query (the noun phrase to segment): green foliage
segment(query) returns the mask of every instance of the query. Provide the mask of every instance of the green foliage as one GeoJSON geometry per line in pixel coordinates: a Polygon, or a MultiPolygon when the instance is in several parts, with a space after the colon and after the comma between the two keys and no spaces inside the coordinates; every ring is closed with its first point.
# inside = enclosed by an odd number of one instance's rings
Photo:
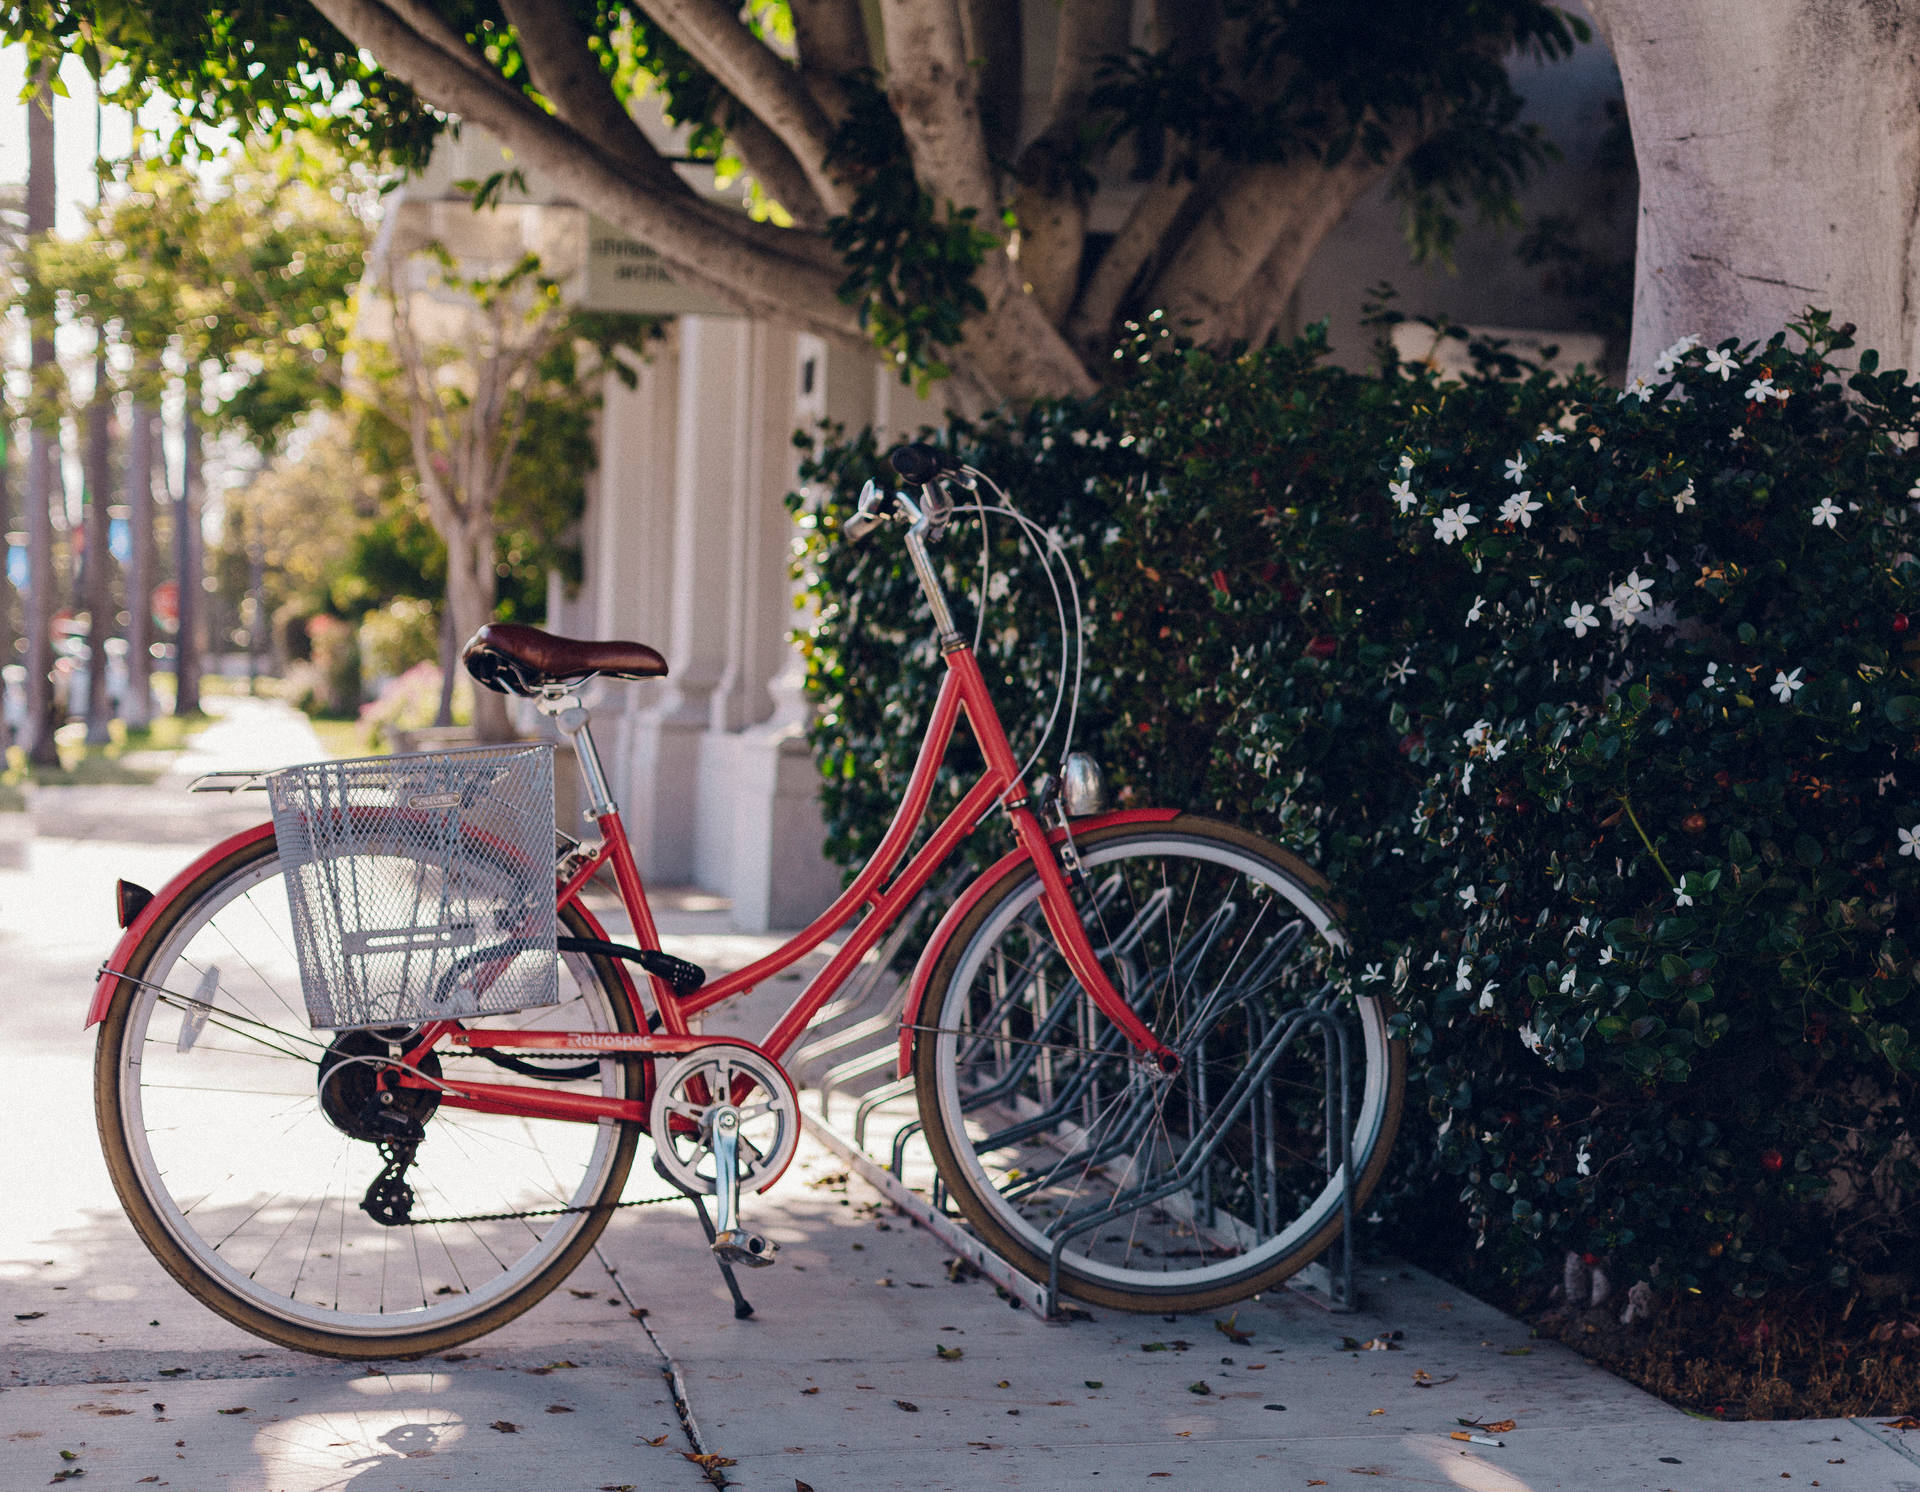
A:
{"type": "Polygon", "coordinates": [[[870,73],[850,81],[850,114],[834,135],[829,163],[856,186],[853,207],[828,223],[828,241],[848,267],[840,297],[856,307],[874,342],[900,366],[902,381],[916,381],[923,393],[930,382],[951,373],[939,354],[960,341],[966,318],[986,303],[972,276],[986,254],[999,246],[999,238],[978,225],[975,210],[946,204],[941,212],[916,178],[904,134],[875,76],[870,73]]]}
{"type": "MultiPolygon", "coordinates": [[[[1865,353],[1846,378],[1847,332],[1813,316],[1762,346],[1676,347],[1653,386],[1360,376],[1324,367],[1316,343],[1222,360],[1149,329],[1127,350],[1136,379],[1105,398],[943,434],[1059,534],[1089,599],[1090,679],[1082,735],[1131,798],[1219,811],[1276,835],[1329,875],[1355,938],[1348,985],[1393,995],[1413,1051],[1415,1089],[1397,1184],[1401,1199],[1457,1196],[1462,1257],[1512,1276],[1549,1269],[1566,1248],[1612,1256],[1616,1278],[1751,1294],[1781,1283],[1913,1283],[1915,1164],[1905,1122],[1920,1065],[1911,927],[1920,867],[1920,684],[1907,669],[1915,584],[1916,388],[1865,353]]],[[[938,666],[896,545],[842,546],[836,529],[874,453],[858,443],[828,451],[811,475],[829,490],[807,558],[823,610],[808,652],[829,821],[842,856],[869,849],[910,759],[938,666]]],[[[989,617],[983,661],[1009,720],[1039,719],[1052,687],[1046,604],[1031,573],[989,617]]],[[[959,580],[970,544],[960,537],[942,560],[959,580]]]]}

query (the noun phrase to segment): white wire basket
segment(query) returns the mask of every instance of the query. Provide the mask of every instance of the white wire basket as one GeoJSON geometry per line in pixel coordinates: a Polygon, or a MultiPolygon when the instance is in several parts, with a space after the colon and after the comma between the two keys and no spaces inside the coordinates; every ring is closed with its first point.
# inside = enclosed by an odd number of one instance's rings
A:
{"type": "Polygon", "coordinates": [[[313,1028],[335,1030],[416,1025],[551,1005],[558,1000],[554,866],[555,823],[552,747],[518,745],[313,763],[275,772],[268,785],[307,1014],[313,1028]]]}

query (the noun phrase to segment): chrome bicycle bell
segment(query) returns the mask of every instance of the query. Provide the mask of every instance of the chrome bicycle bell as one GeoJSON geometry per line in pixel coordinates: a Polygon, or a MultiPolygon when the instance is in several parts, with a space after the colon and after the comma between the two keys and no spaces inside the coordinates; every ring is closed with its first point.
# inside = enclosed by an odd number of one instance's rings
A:
{"type": "Polygon", "coordinates": [[[1106,783],[1102,769],[1092,756],[1083,752],[1073,752],[1065,759],[1062,804],[1068,817],[1084,817],[1104,812],[1107,805],[1106,783]]]}

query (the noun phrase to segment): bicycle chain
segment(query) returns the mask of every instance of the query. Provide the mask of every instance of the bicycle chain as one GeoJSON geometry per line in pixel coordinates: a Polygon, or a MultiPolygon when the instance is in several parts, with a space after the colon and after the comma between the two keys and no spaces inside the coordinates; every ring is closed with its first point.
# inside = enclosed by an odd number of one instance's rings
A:
{"type": "Polygon", "coordinates": [[[579,1206],[473,1215],[448,1218],[410,1219],[401,1226],[441,1226],[496,1221],[506,1221],[614,1210],[690,1200],[683,1195],[640,1199],[609,1204],[604,1203],[579,1206]]]}

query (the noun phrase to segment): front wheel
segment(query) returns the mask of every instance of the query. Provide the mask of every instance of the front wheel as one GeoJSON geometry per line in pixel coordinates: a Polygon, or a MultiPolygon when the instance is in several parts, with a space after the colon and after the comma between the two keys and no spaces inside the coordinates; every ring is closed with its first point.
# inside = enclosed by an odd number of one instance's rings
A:
{"type": "MultiPolygon", "coordinates": [[[[271,835],[219,860],[160,916],[131,958],[99,1033],[95,1080],[96,1115],[110,1173],[131,1222],[154,1255],[194,1297],[248,1331],[297,1350],[357,1359],[438,1351],[487,1332],[525,1311],[569,1275],[599,1235],[625,1184],[640,1125],[532,1120],[453,1107],[416,1088],[400,1095],[425,1135],[399,1181],[413,1196],[383,1223],[363,1205],[383,1167],[381,1136],[371,1125],[372,1062],[391,1050],[379,1032],[311,1030],[304,1012],[281,862],[271,835]]],[[[488,1018],[486,1025],[631,1032],[634,1019],[615,970],[601,959],[562,955],[559,1004],[488,1018]]],[[[556,1089],[643,1100],[642,1064],[633,1059],[567,1057],[533,1064],[556,1089]]],[[[434,1071],[475,1058],[442,1050],[425,1059],[434,1071]]],[[[563,910],[563,930],[579,937],[591,931],[575,910],[563,910]]]]}
{"type": "Polygon", "coordinates": [[[1378,1182],[1401,1118],[1404,1044],[1390,1038],[1385,998],[1336,1001],[1328,968],[1341,936],[1309,870],[1284,849],[1232,827],[1186,815],[1163,824],[1118,826],[1075,836],[1085,873],[1073,892],[1085,928],[1115,989],[1183,1061],[1172,1077],[1142,1062],[1071,975],[1041,916],[1039,879],[1028,864],[1016,865],[981,900],[942,950],[927,985],[914,1052],[920,1113],[938,1169],[963,1212],[988,1242],[1030,1277],[1045,1281],[1057,1245],[1062,1289],[1090,1303],[1143,1312],[1211,1308],[1272,1286],[1307,1264],[1338,1235],[1347,1151],[1351,1155],[1356,1206],[1378,1182]],[[1344,1089],[1338,1022],[1347,1034],[1344,1089]]]}

